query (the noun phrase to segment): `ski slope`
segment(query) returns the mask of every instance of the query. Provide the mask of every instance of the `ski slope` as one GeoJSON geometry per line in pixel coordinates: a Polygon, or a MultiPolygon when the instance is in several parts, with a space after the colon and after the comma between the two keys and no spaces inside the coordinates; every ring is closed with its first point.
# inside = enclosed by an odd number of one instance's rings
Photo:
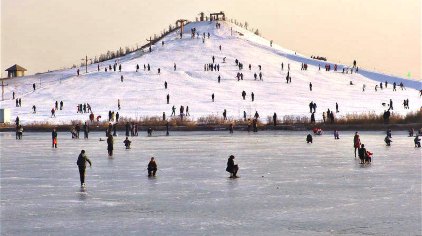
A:
{"type": "Polygon", "coordinates": [[[322,120],[322,113],[328,109],[335,110],[335,103],[338,102],[340,112],[336,114],[337,117],[353,113],[364,113],[373,112],[380,114],[389,107],[381,105],[392,99],[395,113],[405,114],[411,111],[418,111],[422,107],[419,91],[422,87],[421,81],[414,81],[365,70],[360,68],[359,73],[347,74],[341,73],[343,67],[349,65],[338,65],[338,72],[324,70],[325,62],[311,59],[274,44],[271,48],[269,41],[241,28],[227,22],[221,22],[221,29],[216,29],[215,22],[193,22],[185,26],[183,38],[179,38],[178,32],[171,33],[163,39],[164,45],[160,42],[152,46],[152,53],[137,51],[120,58],[100,63],[101,70],[97,72],[97,64],[89,65],[87,75],[84,68],[80,68],[81,75],[76,77],[76,69],[60,70],[7,80],[9,86],[5,87],[5,101],[0,102],[1,108],[11,108],[12,120],[18,115],[22,123],[46,122],[54,124],[65,124],[75,120],[86,121],[90,115],[77,113],[77,104],[90,103],[95,117],[101,115],[103,120],[107,119],[109,110],[119,112],[121,117],[136,119],[144,117],[162,116],[163,111],[169,117],[173,104],[178,115],[180,105],[188,106],[191,119],[213,115],[220,116],[225,108],[229,118],[239,119],[243,117],[243,110],[251,118],[257,110],[263,122],[275,112],[281,118],[286,115],[310,116],[308,104],[312,101],[317,104],[316,120],[322,120]],[[220,66],[220,71],[204,71],[204,64],[212,63],[212,55],[220,66]],[[56,100],[64,102],[64,110],[57,110],[55,119],[49,116],[56,100]],[[105,72],[103,68],[116,62],[122,65],[122,72],[105,72]],[[235,58],[245,65],[242,71],[245,80],[237,81],[236,74],[240,71],[235,63],[235,58]],[[393,81],[405,83],[406,90],[393,91],[393,81]],[[388,88],[375,92],[374,87],[382,81],[389,81],[388,88]],[[15,107],[15,102],[12,98],[12,91],[22,100],[22,107],[15,107]],[[254,73],[259,74],[258,64],[262,66],[263,81],[254,80],[254,73]],[[289,63],[292,83],[287,84],[285,79],[289,63]],[[195,28],[201,37],[191,39],[191,28],[195,28]],[[402,104],[404,99],[409,99],[410,109],[404,109],[402,104]],[[210,32],[210,38],[203,43],[201,35],[210,32]],[[301,62],[308,63],[308,71],[301,71],[301,62]],[[151,71],[144,71],[143,64],[151,64],[151,71]],[[32,105],[37,106],[37,114],[32,113],[32,105]],[[242,90],[247,93],[246,100],[241,97],[242,90]],[[166,104],[166,95],[170,94],[170,104],[166,104]],[[251,92],[255,93],[255,101],[251,102],[251,92]],[[215,93],[215,103],[211,99],[211,93],[215,93]],[[33,92],[32,83],[36,83],[37,89],[33,92]],[[308,90],[310,81],[313,86],[313,91],[308,90]],[[137,63],[140,67],[139,73],[135,71],[137,63]],[[120,98],[121,110],[116,107],[120,98]],[[168,90],[164,89],[165,80],[168,84],[168,90]],[[216,82],[220,74],[222,83],[216,82]],[[178,70],[172,69],[175,62],[178,70]],[[248,69],[248,64],[252,64],[252,70],[248,69]],[[125,81],[119,81],[122,74],[125,81]],[[285,70],[280,70],[283,62],[285,70]],[[365,83],[366,91],[361,90],[365,83]],[[320,63],[322,70],[317,70],[320,63]],[[162,73],[156,72],[159,67],[162,73]],[[355,85],[349,85],[351,80],[355,85]]]}

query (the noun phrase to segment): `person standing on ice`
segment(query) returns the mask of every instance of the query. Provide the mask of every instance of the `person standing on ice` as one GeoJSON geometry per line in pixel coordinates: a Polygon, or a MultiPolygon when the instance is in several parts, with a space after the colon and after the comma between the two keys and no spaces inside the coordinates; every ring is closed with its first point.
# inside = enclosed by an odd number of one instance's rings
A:
{"type": "Polygon", "coordinates": [[[118,111],[116,114],[116,123],[120,122],[119,121],[120,115],[118,111]]]}
{"type": "Polygon", "coordinates": [[[258,132],[257,126],[258,124],[258,120],[257,119],[253,119],[252,124],[253,128],[253,132],[258,132]]]}
{"type": "Polygon", "coordinates": [[[22,125],[19,125],[17,128],[17,139],[21,140],[22,138],[23,133],[23,129],[22,125]]]}
{"type": "Polygon", "coordinates": [[[387,135],[384,140],[386,144],[386,146],[391,146],[391,142],[393,142],[389,136],[387,135]]]}
{"type": "Polygon", "coordinates": [[[169,136],[169,123],[167,120],[166,125],[166,136],[169,136]]]}
{"type": "Polygon", "coordinates": [[[111,157],[113,154],[113,137],[110,132],[108,135],[107,141],[107,145],[108,155],[111,157]]]}
{"type": "Polygon", "coordinates": [[[58,135],[55,127],[52,132],[52,146],[53,148],[57,148],[57,141],[58,135]]]}
{"type": "Polygon", "coordinates": [[[229,128],[229,133],[232,134],[233,134],[233,127],[234,127],[232,123],[230,123],[229,128]]]}
{"type": "Polygon", "coordinates": [[[129,133],[131,129],[130,124],[129,122],[126,122],[125,128],[125,132],[126,136],[129,136],[129,133]]]}
{"type": "Polygon", "coordinates": [[[80,126],[78,122],[75,126],[76,136],[77,139],[79,139],[80,130],[80,126]]]}
{"type": "Polygon", "coordinates": [[[337,101],[336,104],[336,113],[339,113],[339,107],[337,101]]]}
{"type": "Polygon", "coordinates": [[[235,159],[234,155],[230,155],[230,157],[228,159],[227,164],[226,171],[230,173],[230,178],[237,178],[237,173],[239,169],[238,165],[235,165],[234,160],[235,159]]]}
{"type": "Polygon", "coordinates": [[[389,106],[390,108],[389,109],[393,110],[393,103],[392,99],[390,99],[389,106]]]}
{"type": "Polygon", "coordinates": [[[170,95],[168,93],[166,97],[167,100],[167,104],[169,104],[170,95]]]}
{"type": "Polygon", "coordinates": [[[33,91],[37,90],[36,89],[36,86],[34,82],[33,84],[33,91]]]}
{"type": "Polygon", "coordinates": [[[13,90],[12,95],[12,99],[15,99],[15,92],[13,90]]]}
{"type": "Polygon", "coordinates": [[[277,115],[274,111],[273,118],[273,122],[275,128],[277,125],[277,115]]]}
{"type": "Polygon", "coordinates": [[[138,72],[139,68],[139,64],[137,64],[136,67],[136,72],[138,72]]]}
{"type": "Polygon", "coordinates": [[[252,91],[251,95],[251,99],[253,103],[254,101],[254,93],[252,91]]]}
{"type": "Polygon", "coordinates": [[[174,71],[176,71],[176,67],[177,69],[176,64],[176,63],[174,63],[174,71]]]}
{"type": "Polygon", "coordinates": [[[355,132],[354,139],[354,148],[355,157],[356,159],[356,154],[357,148],[358,150],[361,144],[360,138],[358,132],[355,132]]]}
{"type": "Polygon", "coordinates": [[[89,126],[86,121],[83,126],[84,135],[84,139],[88,139],[89,130],[89,126]]]}
{"type": "Polygon", "coordinates": [[[166,80],[164,83],[165,90],[166,88],[167,90],[167,85],[168,85],[166,80]]]}
{"type": "Polygon", "coordinates": [[[212,58],[213,63],[215,63],[215,57],[213,55],[212,58]]]}
{"type": "Polygon", "coordinates": [[[335,139],[339,139],[339,134],[338,130],[334,130],[334,137],[335,139]]]}
{"type": "Polygon", "coordinates": [[[211,98],[212,98],[212,102],[214,102],[214,99],[215,97],[213,92],[211,98]]]}
{"type": "Polygon", "coordinates": [[[310,81],[309,86],[310,91],[312,91],[312,83],[310,81]]]}
{"type": "Polygon", "coordinates": [[[80,72],[78,68],[77,70],[77,75],[78,77],[80,72]]]}
{"type": "Polygon", "coordinates": [[[34,104],[32,108],[33,110],[34,115],[36,112],[36,106],[34,104]]]}
{"type": "Polygon", "coordinates": [[[90,165],[91,168],[92,164],[90,160],[85,154],[85,150],[81,150],[81,152],[79,155],[76,163],[78,166],[80,177],[80,179],[81,187],[85,187],[85,177],[86,163],[87,161],[90,165]]]}
{"type": "Polygon", "coordinates": [[[312,113],[313,106],[313,102],[312,100],[309,104],[310,113],[312,113]]]}
{"type": "Polygon", "coordinates": [[[244,101],[245,99],[246,93],[243,89],[241,96],[242,95],[244,101]]]}
{"type": "Polygon", "coordinates": [[[224,109],[223,114],[223,120],[227,120],[227,113],[226,109],[224,109]]]}
{"type": "Polygon", "coordinates": [[[316,113],[312,112],[311,117],[311,124],[314,123],[315,123],[315,114],[316,113]]]}

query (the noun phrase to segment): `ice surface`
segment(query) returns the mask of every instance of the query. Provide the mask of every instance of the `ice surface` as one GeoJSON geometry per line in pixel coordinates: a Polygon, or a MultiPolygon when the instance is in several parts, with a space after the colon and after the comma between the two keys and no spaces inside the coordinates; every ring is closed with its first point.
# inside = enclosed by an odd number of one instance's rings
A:
{"type": "Polygon", "coordinates": [[[81,75],[76,77],[76,69],[60,70],[8,80],[5,89],[6,101],[0,102],[0,108],[11,108],[13,120],[18,115],[24,125],[33,122],[68,123],[73,120],[88,120],[88,114],[77,114],[76,104],[90,103],[95,116],[100,115],[105,119],[109,110],[117,111],[117,100],[120,99],[122,108],[119,112],[121,117],[136,118],[159,116],[164,112],[170,115],[172,106],[189,106],[192,119],[212,115],[220,115],[226,108],[228,117],[238,119],[243,117],[244,110],[250,118],[257,110],[264,121],[276,111],[280,119],[285,115],[310,116],[308,105],[312,100],[318,107],[315,118],[321,120],[323,111],[334,110],[338,101],[340,113],[335,113],[338,117],[353,113],[381,113],[389,107],[381,105],[391,99],[394,103],[394,113],[405,114],[411,111],[419,111],[422,101],[418,90],[422,89],[422,81],[415,81],[368,71],[360,68],[361,73],[341,74],[344,65],[339,65],[339,71],[324,72],[325,62],[314,60],[285,49],[277,45],[269,46],[269,41],[252,33],[227,22],[222,22],[222,29],[215,29],[215,24],[208,22],[196,22],[186,25],[183,39],[179,39],[176,32],[164,37],[165,45],[161,47],[161,41],[154,45],[151,53],[135,52],[115,60],[100,63],[101,71],[97,72],[97,64],[89,65],[87,75],[81,67],[81,75]],[[200,34],[210,32],[211,36],[204,44],[200,38],[190,39],[190,30],[193,26],[200,34]],[[212,62],[212,55],[220,66],[220,72],[204,71],[204,64],[212,62]],[[239,71],[235,64],[235,58],[244,64],[244,80],[239,82],[235,77],[239,71]],[[50,118],[50,112],[56,100],[64,102],[64,110],[56,111],[56,118],[50,118]],[[122,64],[122,72],[104,72],[104,67],[115,63],[122,64]],[[403,82],[408,89],[392,92],[392,82],[403,82]],[[389,88],[375,92],[374,87],[381,81],[389,81],[389,88]],[[17,97],[22,98],[22,107],[16,109],[12,94],[14,90],[17,97]],[[263,81],[255,81],[253,74],[259,73],[258,65],[262,65],[263,81]],[[291,67],[292,84],[286,84],[285,79],[289,63],[291,67]],[[404,109],[402,105],[404,99],[409,99],[410,109],[404,109]],[[308,71],[300,70],[302,63],[309,63],[308,71]],[[143,64],[150,64],[152,68],[149,72],[143,70],[143,64]],[[246,101],[241,98],[242,90],[247,93],[246,101]],[[32,114],[32,105],[37,106],[37,114],[32,114]],[[170,94],[170,104],[166,104],[166,94],[170,94]],[[255,101],[251,103],[251,92],[255,93],[255,101]],[[211,102],[211,93],[215,93],[215,103],[211,102]],[[313,83],[313,92],[309,91],[309,82],[313,83]],[[164,89],[164,81],[168,81],[168,90],[164,89]],[[139,72],[134,72],[137,64],[141,67],[139,72]],[[222,83],[217,84],[217,78],[220,74],[222,83]],[[32,83],[36,83],[37,89],[34,93],[32,83]],[[177,71],[173,70],[173,63],[177,63],[177,71]],[[120,82],[120,75],[124,75],[124,83],[120,82]],[[366,91],[362,93],[362,88],[365,83],[366,91]],[[157,73],[157,68],[161,68],[161,75],[157,73]],[[243,36],[237,35],[237,31],[242,32],[243,36]],[[253,70],[247,69],[250,63],[253,70]],[[231,27],[235,33],[231,36],[231,27]],[[281,72],[281,63],[285,64],[281,72]],[[227,63],[222,63],[225,56],[227,63]],[[355,85],[348,85],[351,80],[355,85]],[[318,63],[322,68],[319,72],[318,63]]]}
{"type": "Polygon", "coordinates": [[[313,144],[305,144],[305,132],[260,132],[256,134],[241,132],[230,135],[226,132],[172,132],[168,138],[158,131],[153,137],[146,137],[146,133],[132,139],[132,150],[125,150],[122,136],[115,139],[115,154],[112,160],[107,157],[106,144],[98,139],[104,133],[91,133],[89,140],[71,140],[69,133],[59,133],[59,146],[57,150],[51,149],[50,133],[26,133],[22,140],[16,141],[13,133],[0,133],[1,149],[1,235],[8,235],[421,235],[421,149],[415,149],[411,138],[406,137],[405,132],[394,132],[392,147],[386,147],[383,142],[384,132],[361,132],[361,140],[374,155],[373,162],[370,166],[360,166],[352,153],[353,132],[340,132],[340,140],[334,140],[331,134],[315,137],[313,144]],[[80,191],[76,159],[81,149],[85,149],[93,164],[93,168],[87,168],[87,192],[80,191]],[[240,179],[230,179],[225,171],[227,156],[233,153],[240,168],[240,179]],[[159,169],[156,178],[147,178],[146,167],[151,156],[156,157],[159,169]]]}

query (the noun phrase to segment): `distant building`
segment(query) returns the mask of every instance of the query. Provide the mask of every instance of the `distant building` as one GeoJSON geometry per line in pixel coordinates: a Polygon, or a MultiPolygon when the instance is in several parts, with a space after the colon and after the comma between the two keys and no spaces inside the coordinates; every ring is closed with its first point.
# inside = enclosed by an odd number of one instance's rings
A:
{"type": "Polygon", "coordinates": [[[8,78],[17,77],[25,76],[24,75],[25,71],[27,71],[26,69],[16,64],[11,67],[5,70],[6,71],[8,72],[8,78]]]}

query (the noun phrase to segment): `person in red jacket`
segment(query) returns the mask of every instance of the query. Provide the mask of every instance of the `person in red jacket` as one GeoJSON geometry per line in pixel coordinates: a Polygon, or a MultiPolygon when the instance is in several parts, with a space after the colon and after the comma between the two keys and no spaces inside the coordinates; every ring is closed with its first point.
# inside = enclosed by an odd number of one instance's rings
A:
{"type": "Polygon", "coordinates": [[[356,157],[357,151],[360,147],[361,143],[360,138],[358,132],[355,132],[354,139],[354,149],[355,159],[356,157]]]}

